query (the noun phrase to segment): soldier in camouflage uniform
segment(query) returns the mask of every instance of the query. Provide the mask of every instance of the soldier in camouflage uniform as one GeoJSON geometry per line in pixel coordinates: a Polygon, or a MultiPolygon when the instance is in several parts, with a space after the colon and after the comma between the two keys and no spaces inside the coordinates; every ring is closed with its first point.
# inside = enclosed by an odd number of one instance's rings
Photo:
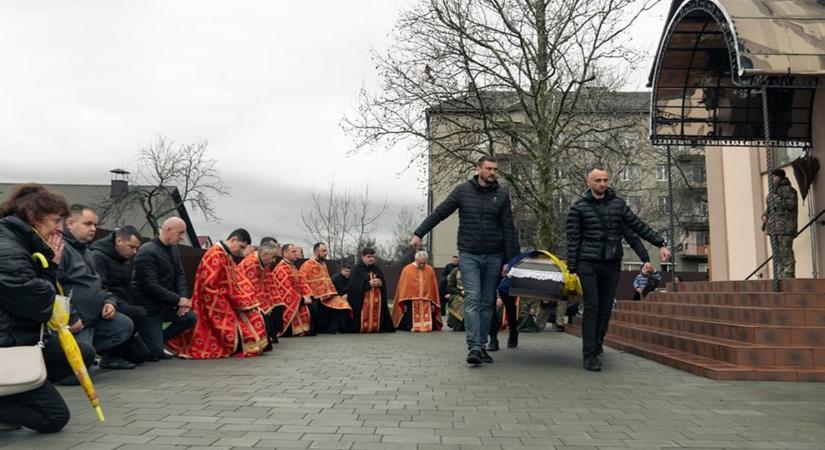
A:
{"type": "MultiPolygon", "coordinates": [[[[795,278],[795,259],[793,249],[793,241],[797,233],[798,202],[797,197],[797,192],[791,185],[790,181],[786,176],[784,170],[776,169],[771,174],[773,181],[773,186],[767,197],[767,204],[773,201],[777,247],[773,249],[773,254],[777,261],[778,270],[776,276],[780,278],[795,278]]],[[[762,217],[764,233],[770,234],[771,230],[770,217],[770,211],[768,208],[762,217]]]]}

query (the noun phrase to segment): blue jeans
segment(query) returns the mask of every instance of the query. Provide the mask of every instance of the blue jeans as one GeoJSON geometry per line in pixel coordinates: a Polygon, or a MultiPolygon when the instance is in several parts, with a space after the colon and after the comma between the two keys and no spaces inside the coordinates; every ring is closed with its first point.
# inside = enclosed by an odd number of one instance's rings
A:
{"type": "Polygon", "coordinates": [[[134,328],[132,320],[124,314],[117,312],[112,319],[100,319],[94,324],[86,327],[74,336],[77,340],[92,345],[97,353],[104,352],[117,346],[128,340],[132,336],[134,328]]]}
{"type": "Polygon", "coordinates": [[[465,293],[464,300],[464,316],[465,334],[468,350],[483,350],[485,346],[491,323],[493,306],[495,302],[496,289],[499,282],[502,266],[502,256],[498,254],[491,254],[479,255],[460,252],[459,268],[465,293]]]}
{"type": "Polygon", "coordinates": [[[154,314],[146,316],[146,323],[145,332],[141,329],[141,336],[149,350],[152,359],[163,358],[164,354],[164,342],[177,336],[194,326],[197,319],[195,313],[190,310],[182,316],[177,316],[177,308],[165,308],[154,314]],[[164,330],[163,325],[164,322],[171,322],[164,330]]]}

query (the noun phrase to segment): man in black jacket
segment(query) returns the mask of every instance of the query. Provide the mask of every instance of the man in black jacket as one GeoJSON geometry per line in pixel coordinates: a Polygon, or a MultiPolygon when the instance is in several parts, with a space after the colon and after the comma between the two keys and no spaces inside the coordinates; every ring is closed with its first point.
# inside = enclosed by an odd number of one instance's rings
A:
{"type": "Polygon", "coordinates": [[[521,251],[513,222],[509,193],[496,182],[497,162],[493,157],[485,156],[479,159],[476,169],[477,175],[456,187],[442,204],[437,207],[421,224],[415,231],[410,245],[418,250],[422,237],[457,209],[459,210],[458,248],[459,252],[459,265],[465,292],[464,313],[465,333],[468,349],[467,363],[476,365],[493,361],[484,346],[489,332],[497,286],[501,275],[503,262],[508,261],[521,251]]]}
{"type": "Polygon", "coordinates": [[[98,217],[90,207],[76,204],[71,206],[70,216],[66,220],[66,228],[63,232],[63,237],[66,243],[57,271],[58,280],[71,298],[72,310],[69,327],[76,336],[77,340],[91,344],[102,357],[100,367],[110,369],[134,369],[135,365],[121,358],[121,345],[132,337],[134,326],[132,320],[118,310],[116,297],[110,292],[104,289],[88,247],[95,235],[98,217]]]}
{"type": "Polygon", "coordinates": [[[601,169],[594,169],[588,174],[587,183],[588,188],[583,197],[570,206],[566,226],[568,244],[567,255],[568,270],[579,275],[584,292],[584,310],[582,329],[584,368],[591,371],[601,371],[600,355],[603,339],[606,334],[618,279],[622,254],[622,233],[627,228],[660,249],[661,261],[669,260],[670,253],[663,238],[649,227],[633,213],[623,199],[617,197],[613,190],[608,188],[608,172],[601,169]]]}
{"type": "MultiPolygon", "coordinates": [[[[127,225],[94,242],[90,247],[91,253],[94,259],[95,267],[102,282],[103,289],[115,295],[117,310],[133,320],[135,333],[147,334],[146,312],[144,308],[133,303],[131,288],[132,263],[133,258],[141,244],[142,238],[136,227],[127,225]]],[[[149,356],[148,348],[140,337],[134,335],[120,347],[122,358],[137,364],[144,362],[149,356]]]]}
{"type": "Polygon", "coordinates": [[[136,301],[143,306],[147,314],[147,335],[142,337],[151,352],[150,360],[155,361],[169,357],[164,354],[163,342],[177,336],[195,325],[196,317],[191,310],[192,303],[190,298],[179,251],[177,245],[181,242],[186,231],[186,223],[181,219],[173,216],[164,222],[158,237],[142,246],[135,257],[134,270],[132,278],[132,288],[136,301]],[[166,329],[162,328],[163,322],[172,322],[166,329]]]}

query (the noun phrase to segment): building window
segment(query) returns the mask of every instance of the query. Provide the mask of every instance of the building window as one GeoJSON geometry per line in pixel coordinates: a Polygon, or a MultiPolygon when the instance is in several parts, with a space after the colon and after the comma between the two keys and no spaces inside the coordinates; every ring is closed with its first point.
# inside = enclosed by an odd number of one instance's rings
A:
{"type": "Polygon", "coordinates": [[[668,204],[669,206],[668,197],[666,196],[659,196],[658,199],[658,211],[663,214],[667,214],[668,212],[668,204]]]}
{"type": "Polygon", "coordinates": [[[667,181],[667,165],[665,164],[657,164],[656,171],[656,180],[659,181],[667,181]]]}
{"type": "Polygon", "coordinates": [[[631,164],[622,169],[620,173],[620,177],[621,181],[639,181],[641,178],[641,166],[636,164],[631,164]]]}
{"type": "Polygon", "coordinates": [[[637,196],[630,196],[628,197],[627,198],[627,203],[630,208],[633,212],[638,214],[642,206],[641,197],[637,196]]]}
{"type": "Polygon", "coordinates": [[[691,182],[698,185],[703,185],[706,181],[706,176],[704,164],[696,164],[692,164],[690,170],[691,182]]]}

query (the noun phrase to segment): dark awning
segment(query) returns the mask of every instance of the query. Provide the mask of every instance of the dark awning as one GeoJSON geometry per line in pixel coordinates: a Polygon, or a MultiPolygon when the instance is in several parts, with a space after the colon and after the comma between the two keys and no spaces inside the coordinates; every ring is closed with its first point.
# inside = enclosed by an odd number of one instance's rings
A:
{"type": "Polygon", "coordinates": [[[671,6],[668,23],[662,37],[650,81],[653,88],[651,106],[651,138],[654,144],[764,146],[762,87],[767,85],[769,118],[771,139],[774,146],[808,146],[811,139],[811,112],[816,88],[823,86],[825,79],[825,0],[675,0],[671,6]]]}

